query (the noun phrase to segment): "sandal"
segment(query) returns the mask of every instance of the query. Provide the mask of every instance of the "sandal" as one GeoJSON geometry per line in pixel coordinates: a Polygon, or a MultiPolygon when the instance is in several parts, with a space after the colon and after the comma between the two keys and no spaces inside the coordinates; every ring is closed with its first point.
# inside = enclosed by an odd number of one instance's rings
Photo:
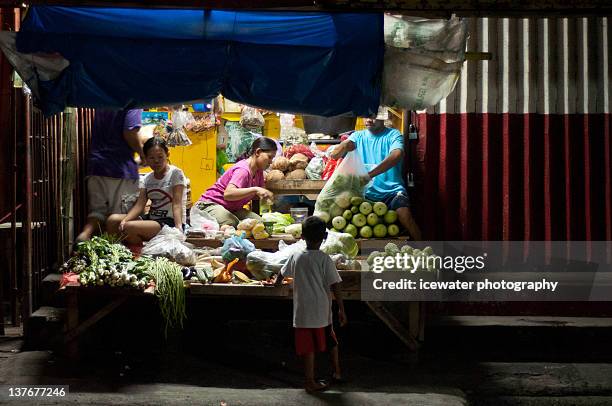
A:
{"type": "Polygon", "coordinates": [[[325,391],[325,390],[329,389],[329,384],[323,381],[319,381],[315,383],[319,385],[318,386],[312,387],[306,387],[304,388],[307,393],[312,394],[319,392],[325,391]]]}

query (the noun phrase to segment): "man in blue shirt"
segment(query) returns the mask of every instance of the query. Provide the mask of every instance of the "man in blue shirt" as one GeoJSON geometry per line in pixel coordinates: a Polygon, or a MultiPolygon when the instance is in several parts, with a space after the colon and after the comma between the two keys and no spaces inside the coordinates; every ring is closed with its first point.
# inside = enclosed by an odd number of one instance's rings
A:
{"type": "Polygon", "coordinates": [[[376,118],[365,118],[365,124],[367,129],[355,132],[330,152],[330,157],[336,159],[341,157],[350,151],[357,150],[365,164],[369,167],[373,167],[368,174],[374,180],[365,192],[365,196],[368,200],[385,202],[389,208],[397,212],[399,221],[408,231],[412,239],[417,241],[422,239],[421,232],[412,215],[409,205],[409,200],[405,184],[402,178],[401,168],[404,155],[404,142],[402,134],[396,129],[386,127],[384,123],[388,116],[386,108],[381,108],[376,118]]]}

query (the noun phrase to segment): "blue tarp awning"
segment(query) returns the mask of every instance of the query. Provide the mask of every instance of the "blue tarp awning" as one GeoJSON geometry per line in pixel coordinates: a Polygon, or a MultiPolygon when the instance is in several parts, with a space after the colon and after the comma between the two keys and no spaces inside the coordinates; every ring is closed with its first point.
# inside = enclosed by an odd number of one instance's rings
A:
{"type": "Polygon", "coordinates": [[[379,13],[238,12],[229,11],[90,8],[35,6],[30,9],[16,38],[16,50],[23,54],[43,53],[60,55],[69,63],[53,79],[35,74],[25,80],[36,81],[39,102],[46,115],[61,111],[67,106],[118,108],[165,105],[211,98],[220,93],[234,101],[273,110],[329,116],[342,114],[365,115],[375,113],[379,104],[384,51],[383,34],[383,16],[379,13]]]}

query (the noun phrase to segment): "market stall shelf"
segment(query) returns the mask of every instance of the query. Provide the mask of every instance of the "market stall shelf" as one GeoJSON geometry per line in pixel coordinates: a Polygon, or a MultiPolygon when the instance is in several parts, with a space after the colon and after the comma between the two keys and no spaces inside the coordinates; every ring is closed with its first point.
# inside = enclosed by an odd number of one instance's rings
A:
{"type": "MultiPolygon", "coordinates": [[[[248,239],[254,244],[257,249],[273,251],[277,251],[279,242],[283,241],[287,244],[292,244],[297,241],[294,237],[288,234],[280,234],[264,239],[257,240],[255,239],[248,239]]],[[[217,248],[223,246],[223,240],[197,237],[191,237],[186,239],[186,242],[193,244],[196,247],[202,247],[217,248]]]]}
{"type": "MultiPolygon", "coordinates": [[[[144,290],[122,287],[86,287],[75,285],[70,285],[61,289],[66,293],[67,312],[66,327],[66,333],[64,342],[67,356],[73,359],[78,357],[79,338],[90,328],[125,303],[129,297],[154,298],[154,289],[150,287],[144,290]],[[107,303],[91,316],[81,322],[79,318],[79,295],[94,295],[107,298],[107,303]]],[[[187,297],[221,297],[241,299],[248,298],[263,298],[287,300],[292,300],[292,288],[290,284],[277,287],[273,286],[234,284],[205,284],[198,282],[185,282],[187,297]]],[[[402,322],[382,302],[365,302],[368,306],[381,321],[386,325],[413,351],[418,349],[419,343],[423,339],[424,325],[424,304],[415,302],[407,303],[409,307],[408,320],[402,322]]],[[[362,273],[368,271],[354,270],[340,270],[339,273],[343,281],[341,285],[344,300],[356,301],[361,300],[361,287],[362,273]]]]}
{"type": "Polygon", "coordinates": [[[272,181],[266,182],[266,188],[276,195],[303,195],[311,200],[315,200],[322,189],[326,182],[325,180],[281,180],[279,181],[272,181]]]}

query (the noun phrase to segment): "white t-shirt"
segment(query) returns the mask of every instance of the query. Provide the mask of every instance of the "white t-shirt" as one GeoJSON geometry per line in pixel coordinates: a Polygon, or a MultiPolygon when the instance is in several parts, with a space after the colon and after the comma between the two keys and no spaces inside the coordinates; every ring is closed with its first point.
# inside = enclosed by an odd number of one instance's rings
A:
{"type": "Polygon", "coordinates": [[[299,328],[318,328],[327,326],[332,323],[332,314],[331,310],[332,298],[330,286],[335,283],[341,282],[341,278],[331,258],[323,252],[318,250],[308,250],[291,255],[281,270],[283,277],[293,277],[293,326],[299,328]]]}
{"type": "MultiPolygon", "coordinates": [[[[149,219],[157,219],[166,217],[174,218],[172,207],[173,198],[173,194],[172,190],[174,186],[179,185],[186,186],[185,175],[181,169],[172,165],[168,165],[168,169],[162,179],[156,179],[152,171],[141,178],[139,188],[146,190],[146,197],[151,200],[151,205],[149,215],[149,219]]],[[[182,200],[183,214],[183,223],[186,223],[186,196],[187,192],[185,187],[183,194],[182,200]]]]}

